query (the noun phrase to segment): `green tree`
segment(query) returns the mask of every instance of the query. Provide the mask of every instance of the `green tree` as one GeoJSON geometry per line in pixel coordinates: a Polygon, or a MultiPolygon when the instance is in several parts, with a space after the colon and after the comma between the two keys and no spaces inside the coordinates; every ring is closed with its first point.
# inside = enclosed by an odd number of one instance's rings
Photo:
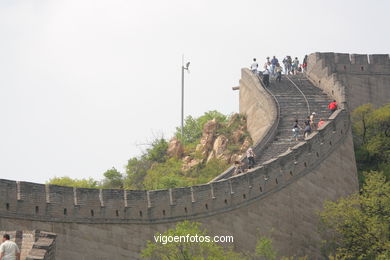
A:
{"type": "Polygon", "coordinates": [[[272,244],[272,240],[269,238],[263,236],[259,238],[256,244],[255,252],[256,256],[263,257],[267,260],[272,260],[276,259],[277,255],[277,253],[272,244]]]}
{"type": "Polygon", "coordinates": [[[366,171],[373,170],[382,171],[389,180],[390,176],[390,103],[375,110],[371,104],[365,104],[355,109],[352,113],[352,125],[354,140],[356,161],[359,173],[359,178],[360,186],[362,186],[364,179],[364,172],[366,171]]]}
{"type": "Polygon", "coordinates": [[[145,188],[150,190],[171,188],[190,185],[183,173],[181,169],[182,163],[181,161],[175,158],[171,158],[164,163],[154,164],[147,172],[147,174],[144,179],[144,184],[145,188]]]}
{"type": "Polygon", "coordinates": [[[146,156],[141,156],[143,157],[139,158],[134,157],[128,160],[128,162],[126,166],[126,177],[124,181],[125,188],[128,189],[145,189],[144,183],[144,179],[147,174],[147,172],[151,166],[152,163],[148,160],[147,161],[146,156]]]}
{"type": "Polygon", "coordinates": [[[112,168],[108,170],[103,174],[105,178],[103,181],[103,187],[105,188],[109,188],[122,189],[124,186],[124,182],[123,175],[114,167],[112,167],[112,168]]]}
{"type": "Polygon", "coordinates": [[[55,177],[50,179],[47,183],[47,184],[51,184],[55,185],[72,187],[85,188],[99,188],[98,181],[94,180],[93,178],[83,179],[73,179],[69,177],[65,176],[63,177],[55,177]]]}
{"type": "Polygon", "coordinates": [[[163,138],[158,138],[160,139],[155,139],[150,146],[152,146],[151,147],[147,149],[146,155],[146,159],[152,162],[156,162],[161,163],[166,161],[167,157],[168,142],[163,138]]]}
{"type": "Polygon", "coordinates": [[[168,145],[167,141],[163,138],[156,138],[139,158],[135,157],[129,159],[126,168],[126,174],[124,178],[124,187],[127,189],[146,189],[144,182],[145,178],[148,174],[148,170],[155,164],[164,163],[168,158],[167,153],[168,145]]]}
{"type": "MultiPolygon", "coordinates": [[[[208,242],[193,242],[183,240],[178,242],[167,243],[165,244],[153,241],[147,241],[147,246],[141,253],[141,257],[145,259],[164,260],[168,260],[172,259],[179,260],[199,260],[203,259],[214,260],[233,260],[246,259],[245,257],[235,252],[230,248],[225,248],[218,244],[212,241],[208,242]]],[[[169,229],[160,236],[181,236],[186,237],[187,235],[194,236],[208,236],[207,231],[200,228],[200,223],[186,221],[177,223],[175,229],[169,229]]],[[[160,233],[156,233],[155,238],[159,237],[160,233]]]]}
{"type": "MultiPolygon", "coordinates": [[[[203,127],[197,119],[192,117],[193,116],[187,116],[184,122],[183,133],[184,139],[186,144],[190,143],[194,143],[197,142],[202,135],[202,129],[203,127]]],[[[181,131],[181,127],[176,127],[176,135],[175,133],[176,138],[177,138],[182,141],[181,131]]]]}
{"type": "Polygon", "coordinates": [[[208,162],[203,164],[201,164],[188,172],[186,176],[191,179],[191,181],[190,185],[202,184],[208,182],[220,174],[229,167],[229,165],[226,161],[215,159],[213,159],[208,162]]]}
{"type": "Polygon", "coordinates": [[[336,202],[327,201],[324,205],[324,210],[320,214],[322,232],[327,239],[324,248],[326,257],[331,253],[334,257],[344,259],[390,259],[390,183],[386,181],[385,176],[381,173],[375,172],[371,172],[367,174],[365,182],[360,194],[355,194],[341,199],[336,202]]]}
{"type": "Polygon", "coordinates": [[[367,104],[360,106],[353,111],[352,114],[353,127],[355,140],[354,141],[360,146],[368,141],[367,140],[367,133],[369,129],[369,119],[374,109],[373,108],[372,104],[367,104]]]}
{"type": "MultiPolygon", "coordinates": [[[[226,123],[228,117],[219,112],[215,110],[211,111],[208,111],[203,115],[197,118],[193,118],[192,116],[188,116],[185,120],[183,129],[184,141],[185,144],[191,143],[198,142],[200,138],[202,135],[203,128],[205,124],[206,123],[210,120],[216,119],[216,120],[219,124],[224,123],[226,123]]],[[[180,140],[182,140],[181,135],[181,128],[177,126],[175,136],[180,140]]]]}

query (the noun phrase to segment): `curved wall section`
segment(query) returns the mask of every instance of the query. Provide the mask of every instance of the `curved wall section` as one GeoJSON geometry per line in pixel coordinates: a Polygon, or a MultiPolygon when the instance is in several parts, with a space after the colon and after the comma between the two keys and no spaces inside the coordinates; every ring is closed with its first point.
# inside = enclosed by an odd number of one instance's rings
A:
{"type": "Polygon", "coordinates": [[[224,180],[202,185],[164,190],[107,190],[75,188],[5,180],[0,180],[1,200],[3,205],[0,209],[0,216],[54,222],[91,223],[154,223],[176,221],[186,219],[210,216],[244,206],[254,200],[261,199],[268,192],[278,190],[320,163],[349,132],[348,115],[346,111],[338,110],[324,128],[317,132],[305,143],[301,143],[294,147],[290,151],[278,156],[259,167],[247,173],[224,180]],[[270,176],[273,181],[265,180],[263,176],[270,176]]]}
{"type": "Polygon", "coordinates": [[[302,143],[251,172],[211,184],[179,189],[152,191],[133,191],[76,189],[27,183],[0,180],[1,195],[0,224],[1,229],[39,229],[57,233],[57,258],[62,259],[76,259],[81,255],[88,259],[108,259],[114,255],[116,259],[137,259],[140,251],[156,232],[164,232],[167,228],[174,227],[176,221],[187,219],[199,221],[214,235],[234,235],[234,248],[241,251],[254,250],[257,234],[272,236],[278,250],[285,255],[309,255],[318,258],[320,239],[317,233],[317,220],[316,211],[321,209],[323,200],[336,199],[357,190],[356,168],[352,151],[352,141],[348,116],[345,110],[338,110],[324,127],[310,137],[307,143],[302,143]],[[68,215],[63,215],[66,206],[68,215]],[[102,247],[106,250],[95,250],[102,247]]]}
{"type": "MultiPolygon", "coordinates": [[[[224,180],[197,186],[165,190],[145,191],[82,189],[4,180],[0,180],[0,230],[38,229],[57,233],[57,259],[97,259],[139,259],[139,252],[146,246],[146,240],[153,240],[153,235],[174,226],[175,222],[188,219],[199,221],[210,231],[211,235],[234,235],[234,248],[241,251],[253,251],[258,234],[271,236],[274,240],[277,248],[283,255],[309,255],[316,259],[319,255],[320,238],[317,232],[317,210],[321,209],[323,201],[329,199],[333,200],[358,190],[348,111],[343,109],[335,112],[325,126],[313,133],[305,143],[301,143],[284,153],[247,173],[224,180]]],[[[264,100],[258,104],[250,93],[259,90],[251,88],[254,78],[244,70],[240,84],[240,91],[247,92],[240,94],[240,104],[247,102],[253,105],[243,106],[240,110],[255,114],[256,109],[267,109],[259,106],[272,106],[269,100],[264,100]]],[[[271,115],[266,121],[273,121],[271,115]]]]}
{"type": "Polygon", "coordinates": [[[254,143],[257,143],[265,137],[277,118],[277,107],[273,98],[260,84],[258,77],[252,73],[249,69],[242,69],[241,71],[239,112],[247,116],[247,127],[254,143]]]}

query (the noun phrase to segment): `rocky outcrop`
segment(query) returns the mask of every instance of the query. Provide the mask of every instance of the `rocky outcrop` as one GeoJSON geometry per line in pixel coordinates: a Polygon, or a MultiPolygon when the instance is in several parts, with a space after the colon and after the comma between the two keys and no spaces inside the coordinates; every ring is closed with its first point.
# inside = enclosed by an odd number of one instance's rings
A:
{"type": "Polygon", "coordinates": [[[216,119],[214,119],[209,121],[204,125],[203,130],[202,136],[200,142],[201,143],[197,145],[196,150],[197,152],[201,152],[202,156],[202,157],[206,158],[207,157],[209,152],[213,146],[216,131],[218,127],[218,123],[217,123],[216,119]]]}
{"type": "Polygon", "coordinates": [[[203,162],[203,160],[194,158],[192,158],[189,156],[185,156],[183,159],[183,164],[182,169],[183,171],[187,171],[203,162]]]}
{"type": "Polygon", "coordinates": [[[239,129],[238,129],[234,131],[232,135],[232,142],[235,144],[239,144],[240,140],[241,140],[245,133],[243,130],[239,129]]]}
{"type": "Polygon", "coordinates": [[[216,138],[214,143],[213,145],[213,149],[211,150],[207,159],[207,162],[214,158],[217,159],[221,159],[230,162],[231,153],[232,152],[228,151],[227,146],[229,141],[228,138],[223,135],[221,135],[216,138]]]}
{"type": "Polygon", "coordinates": [[[187,171],[196,166],[205,162],[209,162],[210,160],[215,159],[226,161],[228,164],[241,159],[243,152],[244,154],[251,144],[251,139],[248,135],[246,124],[246,118],[239,114],[233,114],[227,123],[218,123],[216,119],[210,120],[204,124],[201,138],[199,143],[194,150],[185,148],[190,151],[184,151],[184,148],[180,141],[175,138],[170,141],[167,152],[170,157],[182,158],[183,163],[182,168],[183,171],[187,171]],[[223,132],[224,134],[218,134],[218,132],[223,132]]]}
{"type": "Polygon", "coordinates": [[[169,157],[181,158],[183,155],[184,150],[182,145],[180,141],[176,138],[172,138],[174,139],[171,139],[168,145],[168,148],[167,153],[169,157]]]}
{"type": "Polygon", "coordinates": [[[238,154],[237,153],[233,154],[230,158],[230,162],[232,163],[236,161],[240,161],[243,156],[242,154],[238,154]]]}

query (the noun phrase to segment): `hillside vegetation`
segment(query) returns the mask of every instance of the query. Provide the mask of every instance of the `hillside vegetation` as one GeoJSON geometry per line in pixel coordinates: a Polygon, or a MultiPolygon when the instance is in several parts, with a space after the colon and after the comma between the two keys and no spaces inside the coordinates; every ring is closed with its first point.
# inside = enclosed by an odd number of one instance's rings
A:
{"type": "Polygon", "coordinates": [[[246,128],[246,117],[237,113],[227,116],[217,111],[210,111],[197,118],[190,116],[186,118],[183,130],[183,138],[181,134],[181,128],[177,128],[173,138],[168,141],[164,138],[156,138],[140,156],[128,159],[124,174],[113,167],[103,174],[104,179],[100,181],[91,179],[72,179],[68,177],[57,177],[50,179],[48,183],[67,186],[93,188],[144,189],[152,190],[187,186],[206,183],[227,169],[235,160],[239,160],[252,143],[246,128]]]}
{"type": "Polygon", "coordinates": [[[370,104],[363,105],[355,109],[352,113],[352,126],[356,160],[359,176],[359,181],[361,188],[364,181],[365,175],[364,173],[372,170],[383,172],[388,181],[390,177],[390,103],[389,103],[377,109],[376,109],[370,104]]]}

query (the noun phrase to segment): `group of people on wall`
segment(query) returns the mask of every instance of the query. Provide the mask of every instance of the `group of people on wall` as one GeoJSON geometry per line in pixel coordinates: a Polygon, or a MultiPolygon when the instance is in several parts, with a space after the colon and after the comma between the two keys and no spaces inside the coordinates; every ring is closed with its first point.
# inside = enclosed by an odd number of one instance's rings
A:
{"type": "MultiPolygon", "coordinates": [[[[290,141],[299,141],[301,133],[303,129],[303,135],[304,141],[311,134],[313,130],[317,130],[321,128],[325,125],[326,121],[321,117],[317,123],[316,120],[316,112],[312,112],[306,119],[302,127],[300,125],[297,118],[294,122],[292,129],[293,134],[290,141]]],[[[246,153],[247,165],[246,169],[244,161],[238,161],[238,160],[234,162],[234,170],[232,175],[235,176],[241,173],[243,173],[252,168],[256,166],[255,158],[256,156],[254,152],[252,147],[249,147],[246,153]]],[[[334,100],[328,104],[328,109],[331,116],[338,108],[336,100],[334,100]]]]}
{"type": "MultiPolygon", "coordinates": [[[[301,135],[304,140],[311,134],[313,130],[317,130],[323,127],[326,122],[323,118],[320,118],[318,122],[316,122],[316,112],[312,112],[304,121],[302,127],[299,123],[298,119],[295,119],[292,128],[292,135],[290,141],[299,141],[301,135]]],[[[271,61],[268,56],[261,72],[258,69],[259,67],[255,57],[250,68],[253,73],[262,75],[264,86],[269,87],[269,83],[270,77],[279,82],[281,81],[282,69],[277,58],[274,55],[271,61]]],[[[287,75],[301,73],[305,71],[307,67],[307,55],[306,55],[301,65],[297,57],[292,61],[291,56],[287,56],[283,59],[284,69],[284,74],[287,75]]],[[[234,161],[234,167],[233,176],[243,173],[252,168],[255,167],[255,154],[251,146],[246,153],[247,167],[246,169],[244,161],[234,161]]],[[[328,109],[331,116],[338,108],[336,100],[334,100],[328,104],[328,109]]]]}
{"type": "Polygon", "coordinates": [[[280,82],[282,78],[283,71],[285,75],[295,75],[301,73],[305,71],[307,67],[307,61],[308,55],[305,56],[302,63],[300,63],[298,57],[296,57],[293,60],[290,55],[286,55],[282,61],[284,67],[284,71],[276,56],[273,56],[273,58],[267,57],[262,69],[259,69],[259,65],[256,58],[253,58],[253,62],[250,67],[251,71],[256,74],[260,74],[262,76],[264,85],[268,88],[270,81],[270,79],[274,79],[278,82],[280,82]]]}

